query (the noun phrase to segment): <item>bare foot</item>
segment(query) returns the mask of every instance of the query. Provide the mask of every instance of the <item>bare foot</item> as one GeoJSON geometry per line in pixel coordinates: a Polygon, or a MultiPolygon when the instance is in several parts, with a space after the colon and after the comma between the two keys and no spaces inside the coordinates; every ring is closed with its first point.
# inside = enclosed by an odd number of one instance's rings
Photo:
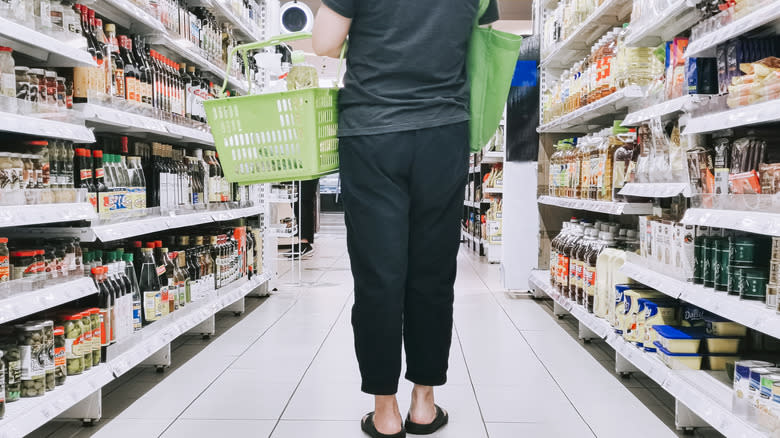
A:
{"type": "Polygon", "coordinates": [[[414,423],[423,425],[432,423],[435,420],[437,412],[434,403],[434,389],[430,386],[415,385],[412,392],[412,398],[409,412],[410,420],[414,423]]]}
{"type": "Polygon", "coordinates": [[[403,425],[396,397],[394,396],[375,396],[375,408],[374,423],[377,431],[383,434],[390,435],[398,433],[402,430],[403,425]]]}

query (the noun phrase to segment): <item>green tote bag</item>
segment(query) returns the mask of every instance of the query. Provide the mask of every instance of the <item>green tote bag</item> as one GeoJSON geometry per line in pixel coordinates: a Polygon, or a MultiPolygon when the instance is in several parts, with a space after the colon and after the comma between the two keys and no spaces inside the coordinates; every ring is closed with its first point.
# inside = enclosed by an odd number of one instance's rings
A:
{"type": "Polygon", "coordinates": [[[478,152],[489,142],[498,128],[508,96],[522,42],[522,37],[490,28],[482,28],[477,24],[489,6],[489,0],[480,0],[479,10],[469,45],[467,65],[471,89],[470,102],[470,144],[472,152],[478,152]]]}

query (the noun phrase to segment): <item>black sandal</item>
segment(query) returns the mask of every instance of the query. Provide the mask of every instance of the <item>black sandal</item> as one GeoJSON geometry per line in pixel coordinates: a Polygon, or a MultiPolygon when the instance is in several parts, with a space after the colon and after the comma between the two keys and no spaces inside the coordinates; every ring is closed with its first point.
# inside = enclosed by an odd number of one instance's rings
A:
{"type": "Polygon", "coordinates": [[[418,435],[429,435],[434,433],[440,429],[448,423],[448,413],[437,405],[434,405],[436,409],[436,417],[430,424],[418,424],[411,421],[408,415],[405,425],[405,429],[409,434],[418,435]]]}
{"type": "Polygon", "coordinates": [[[364,417],[361,422],[361,429],[372,438],[406,438],[406,432],[402,427],[402,430],[395,434],[384,434],[378,431],[375,426],[374,419],[375,412],[371,412],[364,417]]]}

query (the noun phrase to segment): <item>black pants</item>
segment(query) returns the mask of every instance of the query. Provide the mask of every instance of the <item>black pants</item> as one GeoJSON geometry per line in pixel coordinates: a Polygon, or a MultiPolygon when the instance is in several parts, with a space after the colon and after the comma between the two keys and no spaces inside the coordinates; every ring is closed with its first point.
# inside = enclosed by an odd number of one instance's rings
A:
{"type": "MultiPolygon", "coordinates": [[[[310,243],[314,243],[314,239],[316,224],[316,199],[319,188],[319,179],[307,180],[301,182],[299,197],[300,207],[301,213],[298,219],[299,227],[299,237],[306,240],[310,243]]],[[[297,217],[299,210],[299,205],[297,201],[294,205],[294,213],[297,217]]],[[[298,182],[293,182],[297,189],[298,182]]]]}
{"type": "Polygon", "coordinates": [[[406,351],[408,380],[419,385],[437,386],[445,384],[452,334],[454,289],[460,233],[460,221],[468,169],[468,122],[434,128],[369,136],[344,137],[340,139],[340,164],[348,246],[355,286],[355,302],[352,313],[356,352],[362,377],[362,391],[376,395],[396,394],[400,376],[402,339],[406,351]]]}

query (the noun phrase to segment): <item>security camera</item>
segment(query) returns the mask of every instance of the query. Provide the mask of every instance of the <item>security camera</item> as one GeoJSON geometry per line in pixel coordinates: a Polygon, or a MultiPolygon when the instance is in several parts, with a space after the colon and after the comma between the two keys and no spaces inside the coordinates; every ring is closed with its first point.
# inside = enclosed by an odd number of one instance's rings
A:
{"type": "Polygon", "coordinates": [[[296,0],[286,3],[281,6],[280,14],[281,30],[283,34],[299,32],[311,32],[314,24],[314,14],[309,6],[305,3],[296,0]]]}

